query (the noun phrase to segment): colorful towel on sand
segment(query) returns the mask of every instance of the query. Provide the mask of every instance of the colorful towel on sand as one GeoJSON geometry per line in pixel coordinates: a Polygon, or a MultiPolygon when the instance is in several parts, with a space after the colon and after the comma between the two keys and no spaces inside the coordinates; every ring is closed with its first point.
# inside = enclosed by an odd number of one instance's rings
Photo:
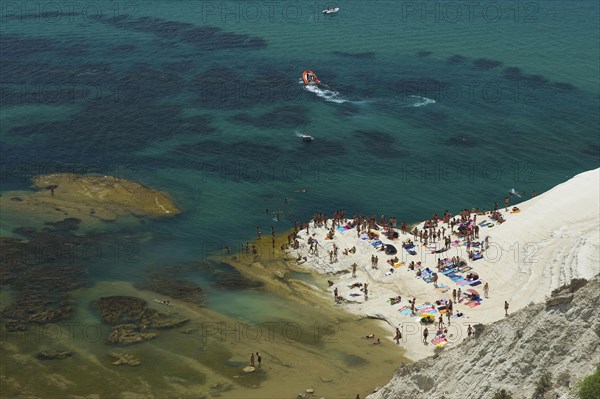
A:
{"type": "Polygon", "coordinates": [[[397,263],[393,265],[393,268],[397,268],[404,265],[404,263],[397,263]]]}
{"type": "Polygon", "coordinates": [[[481,305],[481,303],[476,301],[471,301],[473,302],[470,302],[466,304],[468,307],[473,308],[477,306],[481,305]]]}
{"type": "Polygon", "coordinates": [[[468,285],[471,281],[464,279],[461,280],[456,282],[457,284],[457,285],[461,286],[468,285]]]}
{"type": "Polygon", "coordinates": [[[377,246],[382,244],[382,243],[381,241],[377,241],[370,244],[373,246],[377,246]]]}
{"type": "Polygon", "coordinates": [[[477,286],[481,284],[481,282],[482,281],[478,280],[474,282],[468,285],[472,286],[477,286]]]}
{"type": "Polygon", "coordinates": [[[345,232],[347,229],[344,227],[337,227],[337,228],[336,230],[341,232],[345,232]]]}
{"type": "Polygon", "coordinates": [[[444,344],[448,342],[447,338],[443,337],[435,337],[431,342],[432,344],[437,345],[443,342],[444,344]]]}
{"type": "Polygon", "coordinates": [[[411,314],[411,311],[409,307],[405,306],[399,310],[399,311],[401,315],[407,316],[411,314]]]}
{"type": "Polygon", "coordinates": [[[362,296],[362,294],[358,293],[350,293],[349,296],[355,297],[362,296]]]}

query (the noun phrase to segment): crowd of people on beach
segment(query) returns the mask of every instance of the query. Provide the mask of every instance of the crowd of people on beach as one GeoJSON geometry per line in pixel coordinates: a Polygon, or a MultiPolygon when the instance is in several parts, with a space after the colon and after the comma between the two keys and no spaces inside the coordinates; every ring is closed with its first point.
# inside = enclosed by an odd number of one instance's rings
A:
{"type": "MultiPolygon", "coordinates": [[[[379,239],[384,237],[391,241],[397,239],[402,235],[412,237],[401,244],[412,255],[411,249],[417,245],[437,256],[437,272],[425,267],[420,261],[410,261],[406,270],[414,272],[416,278],[430,278],[434,288],[441,287],[437,276],[454,268],[468,270],[467,263],[481,258],[489,245],[490,236],[480,239],[481,228],[503,223],[505,219],[496,202],[492,211],[481,211],[477,208],[461,210],[457,215],[453,215],[447,210],[440,215],[435,213],[421,225],[410,227],[407,222],[383,215],[378,218],[373,214],[367,217],[364,213],[347,215],[345,210],[339,210],[329,217],[322,213],[315,214],[309,222],[302,223],[294,222],[294,230],[288,237],[288,244],[282,244],[281,250],[297,250],[296,262],[301,263],[309,261],[300,248],[305,248],[300,233],[305,231],[306,242],[308,246],[307,256],[320,257],[319,248],[326,248],[315,237],[314,229],[326,229],[325,241],[335,240],[338,230],[345,232],[355,231],[357,239],[379,242],[374,251],[389,253],[389,244],[382,243],[379,239]],[[465,245],[468,261],[458,256],[443,258],[443,253],[458,245],[465,245]],[[487,218],[484,222],[478,223],[478,218],[487,218]]],[[[457,303],[470,303],[483,299],[473,290],[463,291],[462,286],[451,290],[451,298],[440,301],[446,310],[437,320],[436,337],[446,331],[453,317],[462,317],[464,313],[455,309],[457,303]]],[[[357,253],[356,245],[341,250],[336,243],[332,243],[327,254],[330,265],[339,262],[339,251],[345,259],[357,253]]],[[[349,296],[363,296],[365,302],[369,300],[369,282],[356,282],[348,286],[349,289],[359,289],[359,294],[350,292],[349,296]]],[[[340,291],[333,281],[327,280],[332,289],[335,303],[353,303],[340,294],[340,291]]],[[[390,256],[386,260],[389,270],[386,275],[390,275],[399,264],[403,264],[399,256],[390,256]]],[[[469,283],[480,284],[480,274],[473,270],[461,276],[469,283]]],[[[379,270],[379,254],[375,253],[371,255],[371,270],[379,270]]],[[[418,313],[416,298],[409,300],[410,314],[415,317],[418,313]]],[[[358,278],[357,272],[358,266],[357,262],[351,262],[350,269],[352,278],[358,278]]],[[[489,282],[483,284],[483,298],[489,298],[490,292],[489,282]]],[[[402,300],[401,294],[388,299],[391,304],[399,304],[402,300]]],[[[399,343],[402,337],[401,329],[397,328],[393,340],[399,343]]],[[[509,210],[511,193],[504,200],[505,212],[509,210]]],[[[467,337],[473,336],[473,328],[469,324],[467,337]]],[[[427,326],[423,331],[425,343],[429,332],[427,326]]],[[[508,301],[503,308],[508,316],[508,301]]],[[[378,339],[372,343],[379,346],[382,342],[378,339]]],[[[514,207],[512,213],[519,212],[518,208],[514,207]]],[[[375,339],[373,335],[364,337],[375,339]]]]}

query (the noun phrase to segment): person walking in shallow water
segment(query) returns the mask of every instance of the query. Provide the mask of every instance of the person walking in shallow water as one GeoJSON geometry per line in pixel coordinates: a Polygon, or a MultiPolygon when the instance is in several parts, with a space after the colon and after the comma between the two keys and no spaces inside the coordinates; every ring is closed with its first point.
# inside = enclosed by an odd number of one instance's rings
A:
{"type": "Polygon", "coordinates": [[[396,328],[396,334],[394,338],[395,339],[397,344],[399,344],[400,340],[401,338],[402,340],[402,335],[400,329],[398,328],[396,328]]]}
{"type": "Polygon", "coordinates": [[[509,303],[506,300],[504,303],[505,316],[508,316],[509,303]]]}
{"type": "Polygon", "coordinates": [[[260,227],[257,227],[257,239],[260,240],[261,238],[261,232],[260,227]]]}

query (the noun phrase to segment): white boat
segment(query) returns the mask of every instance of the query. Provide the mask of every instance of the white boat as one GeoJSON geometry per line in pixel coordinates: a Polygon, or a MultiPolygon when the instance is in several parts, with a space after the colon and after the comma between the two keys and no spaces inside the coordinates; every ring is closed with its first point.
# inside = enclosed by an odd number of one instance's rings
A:
{"type": "Polygon", "coordinates": [[[331,14],[335,13],[339,11],[339,7],[334,7],[336,8],[330,7],[329,7],[321,12],[325,13],[323,14],[331,14]]]}
{"type": "Polygon", "coordinates": [[[310,142],[314,140],[314,137],[309,134],[300,134],[300,136],[302,139],[302,140],[306,142],[310,142]]]}

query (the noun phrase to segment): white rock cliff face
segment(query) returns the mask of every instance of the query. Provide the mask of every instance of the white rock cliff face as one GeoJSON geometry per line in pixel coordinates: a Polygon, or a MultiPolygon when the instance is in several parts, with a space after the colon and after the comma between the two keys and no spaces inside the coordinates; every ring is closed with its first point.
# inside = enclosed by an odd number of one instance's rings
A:
{"type": "Polygon", "coordinates": [[[370,395],[368,399],[468,398],[479,399],[493,398],[495,392],[502,388],[509,391],[514,399],[533,397],[536,385],[543,373],[551,372],[552,387],[542,398],[573,398],[573,387],[584,377],[594,372],[600,360],[600,277],[595,277],[579,290],[574,284],[557,289],[546,303],[531,305],[495,323],[485,326],[480,334],[443,353],[437,358],[431,357],[399,369],[391,382],[374,394],[370,395]]]}

